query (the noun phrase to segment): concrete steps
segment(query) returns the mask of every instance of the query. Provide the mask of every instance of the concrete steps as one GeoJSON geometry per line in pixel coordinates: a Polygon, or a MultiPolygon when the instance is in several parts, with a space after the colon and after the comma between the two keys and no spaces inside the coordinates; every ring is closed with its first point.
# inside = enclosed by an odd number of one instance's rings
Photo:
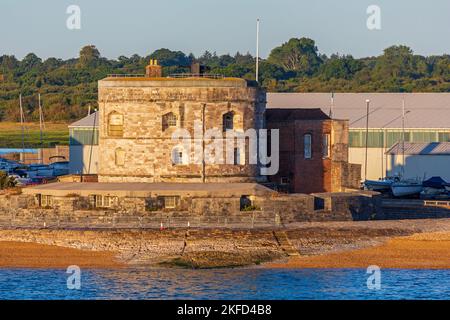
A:
{"type": "Polygon", "coordinates": [[[444,201],[411,200],[400,199],[383,199],[382,207],[385,219],[419,219],[442,218],[450,218],[450,207],[448,206],[448,202],[444,201]]]}
{"type": "Polygon", "coordinates": [[[288,237],[285,231],[273,231],[273,235],[281,249],[285,252],[287,256],[300,256],[300,255],[297,249],[293,246],[288,237]]]}

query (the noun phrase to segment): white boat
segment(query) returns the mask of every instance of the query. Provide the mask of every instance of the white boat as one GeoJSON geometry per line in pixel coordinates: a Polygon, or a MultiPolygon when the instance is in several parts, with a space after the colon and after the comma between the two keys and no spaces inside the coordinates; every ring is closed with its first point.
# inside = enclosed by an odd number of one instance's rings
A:
{"type": "Polygon", "coordinates": [[[391,186],[394,182],[394,180],[389,178],[384,178],[386,179],[374,180],[366,180],[364,183],[365,188],[368,190],[372,191],[385,192],[390,190],[391,186]]]}
{"type": "Polygon", "coordinates": [[[415,181],[399,181],[401,182],[396,182],[391,185],[391,189],[393,196],[398,197],[403,197],[417,195],[421,193],[423,189],[422,183],[415,181]]]}

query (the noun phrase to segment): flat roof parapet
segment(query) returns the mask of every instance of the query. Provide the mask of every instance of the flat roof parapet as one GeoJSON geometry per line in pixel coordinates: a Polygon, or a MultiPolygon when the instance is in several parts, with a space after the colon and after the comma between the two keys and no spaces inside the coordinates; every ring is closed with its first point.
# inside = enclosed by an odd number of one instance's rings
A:
{"type": "Polygon", "coordinates": [[[188,75],[173,77],[165,77],[151,78],[140,75],[110,75],[98,82],[99,87],[107,88],[110,87],[226,87],[239,88],[254,87],[258,85],[252,81],[239,78],[227,77],[218,77],[216,74],[210,77],[203,75],[188,75]]]}

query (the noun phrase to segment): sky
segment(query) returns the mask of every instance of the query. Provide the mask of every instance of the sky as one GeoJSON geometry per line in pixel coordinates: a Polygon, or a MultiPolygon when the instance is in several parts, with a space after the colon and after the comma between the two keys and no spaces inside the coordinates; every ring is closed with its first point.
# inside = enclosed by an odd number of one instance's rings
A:
{"type": "Polygon", "coordinates": [[[121,55],[129,56],[133,54],[146,55],[161,47],[200,55],[206,50],[220,54],[240,52],[255,54],[256,40],[256,19],[260,17],[260,56],[265,59],[272,49],[293,37],[308,37],[315,40],[320,52],[329,55],[333,53],[350,54],[356,57],[376,56],[391,45],[403,44],[411,47],[416,54],[429,55],[450,53],[450,0],[339,0],[161,0],[157,1],[151,0],[0,0],[0,55],[12,54],[20,59],[28,53],[33,52],[42,58],[55,57],[64,59],[77,57],[82,46],[92,44],[98,48],[102,56],[116,58],[121,55]],[[70,5],[78,5],[81,11],[81,29],[69,30],[65,24],[70,15],[65,12],[70,5]],[[369,16],[366,11],[369,5],[376,5],[380,8],[381,30],[368,30],[366,23],[369,16]]]}

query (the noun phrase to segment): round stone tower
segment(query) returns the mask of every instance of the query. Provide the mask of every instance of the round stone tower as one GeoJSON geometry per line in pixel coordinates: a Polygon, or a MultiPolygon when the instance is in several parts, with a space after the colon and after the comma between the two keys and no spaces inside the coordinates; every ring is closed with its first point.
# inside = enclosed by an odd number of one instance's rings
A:
{"type": "MultiPolygon", "coordinates": [[[[138,77],[127,77],[111,76],[99,81],[99,182],[254,182],[264,180],[260,175],[259,165],[252,160],[250,141],[253,133],[263,128],[266,99],[265,92],[256,85],[243,79],[200,76],[164,77],[150,77],[148,71],[146,76],[138,77]],[[183,136],[177,140],[176,136],[183,136]]],[[[151,74],[159,74],[154,69],[151,74]]],[[[153,63],[152,70],[157,67],[153,63]]]]}

